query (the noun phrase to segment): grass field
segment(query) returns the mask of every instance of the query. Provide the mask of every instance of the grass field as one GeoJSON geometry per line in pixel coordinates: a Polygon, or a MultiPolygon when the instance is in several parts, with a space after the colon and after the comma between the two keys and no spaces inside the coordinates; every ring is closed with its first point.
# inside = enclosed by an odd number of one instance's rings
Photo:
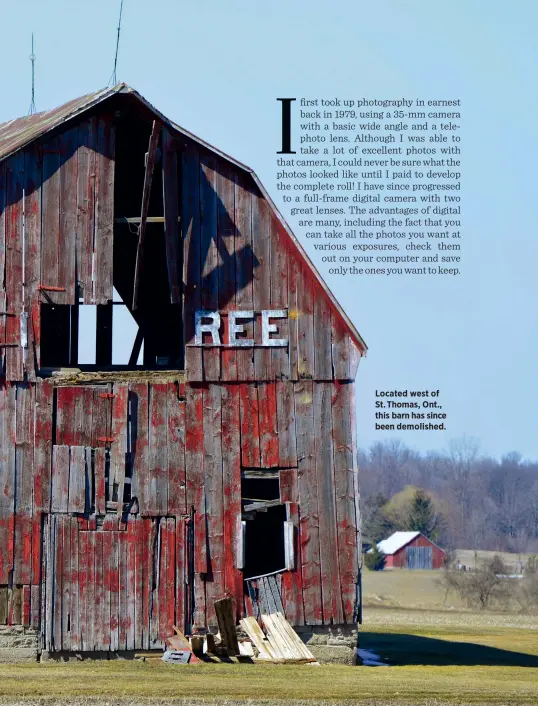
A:
{"type": "Polygon", "coordinates": [[[435,572],[365,572],[365,598],[370,602],[378,594],[391,598],[395,607],[369,605],[365,608],[358,646],[378,653],[391,667],[302,666],[245,664],[205,664],[182,666],[132,661],[80,662],[9,665],[0,665],[0,704],[103,706],[135,706],[163,704],[284,704],[298,706],[349,704],[398,706],[414,704],[428,706],[472,704],[476,706],[538,704],[538,619],[519,614],[462,612],[457,606],[443,606],[442,593],[435,582],[435,572]]]}

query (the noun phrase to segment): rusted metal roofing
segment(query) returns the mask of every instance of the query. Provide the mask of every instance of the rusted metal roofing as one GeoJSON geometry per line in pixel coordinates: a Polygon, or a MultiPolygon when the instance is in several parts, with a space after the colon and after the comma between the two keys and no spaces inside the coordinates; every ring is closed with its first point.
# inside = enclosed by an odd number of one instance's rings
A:
{"type": "Polygon", "coordinates": [[[250,174],[263,195],[274,211],[276,216],[327,295],[333,306],[339,313],[357,344],[365,355],[367,348],[366,344],[351,321],[326,284],[282,215],[253,170],[170,120],[160,112],[139,93],[124,83],[82,96],[53,109],[0,124],[0,162],[40,137],[116,94],[123,93],[132,94],[160,120],[173,130],[189,138],[250,174]]]}
{"type": "Polygon", "coordinates": [[[86,110],[117,92],[118,87],[111,89],[106,89],[77,98],[51,110],[16,119],[0,124],[0,160],[4,159],[64,122],[86,110]]]}

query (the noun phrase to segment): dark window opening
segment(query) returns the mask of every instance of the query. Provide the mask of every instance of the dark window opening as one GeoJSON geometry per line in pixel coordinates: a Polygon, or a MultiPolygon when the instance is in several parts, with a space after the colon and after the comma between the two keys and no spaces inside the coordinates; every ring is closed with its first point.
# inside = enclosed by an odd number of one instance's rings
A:
{"type": "Polygon", "coordinates": [[[244,578],[248,578],[263,575],[279,571],[285,571],[284,525],[286,518],[286,510],[284,505],[277,505],[269,508],[264,512],[256,512],[254,518],[246,521],[245,556],[244,578]]]}
{"type": "MultiPolygon", "coordinates": [[[[152,124],[127,114],[117,122],[115,179],[114,286],[127,306],[139,329],[138,345],[143,340],[142,366],[151,369],[184,369],[183,320],[182,305],[171,302],[166,252],[164,221],[162,134],[159,143],[151,184],[148,215],[141,261],[136,309],[132,308],[135,286],[135,273],[143,192],[146,173],[147,154],[152,124]]],[[[181,159],[178,159],[177,184],[177,202],[181,206],[181,159]]],[[[182,272],[182,263],[178,262],[177,271],[182,272]]]]}
{"type": "Polygon", "coordinates": [[[242,517],[245,522],[244,577],[248,578],[284,570],[286,564],[284,535],[284,524],[287,518],[285,505],[280,502],[280,484],[278,478],[242,478],[242,517]]]}

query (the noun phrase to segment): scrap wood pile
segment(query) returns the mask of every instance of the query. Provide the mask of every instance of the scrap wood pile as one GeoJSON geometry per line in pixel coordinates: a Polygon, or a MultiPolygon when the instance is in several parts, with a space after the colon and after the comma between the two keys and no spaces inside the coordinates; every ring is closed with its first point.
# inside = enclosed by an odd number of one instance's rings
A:
{"type": "MultiPolygon", "coordinates": [[[[175,634],[167,638],[165,652],[161,659],[168,663],[185,664],[209,660],[214,657],[219,658],[236,658],[238,662],[244,659],[255,662],[274,663],[297,663],[319,664],[315,658],[285,618],[281,612],[261,616],[265,632],[253,616],[240,620],[240,625],[247,638],[239,637],[235,625],[232,599],[225,598],[214,602],[219,632],[216,636],[209,633],[186,636],[174,625],[175,634]]],[[[159,658],[154,654],[138,654],[143,659],[159,658]]]]}

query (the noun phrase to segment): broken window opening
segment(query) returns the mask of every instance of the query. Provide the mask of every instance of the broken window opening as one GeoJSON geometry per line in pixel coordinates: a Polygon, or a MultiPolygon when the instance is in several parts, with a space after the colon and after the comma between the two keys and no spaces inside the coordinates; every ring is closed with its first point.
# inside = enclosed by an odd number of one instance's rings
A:
{"type": "MultiPolygon", "coordinates": [[[[146,180],[147,154],[152,127],[151,123],[135,116],[130,115],[118,120],[116,144],[115,188],[114,262],[113,266],[114,284],[139,328],[140,335],[134,340],[133,355],[137,353],[136,345],[143,339],[142,366],[147,369],[171,369],[180,370],[184,368],[183,313],[181,304],[171,302],[166,246],[164,216],[165,208],[163,190],[166,185],[163,178],[162,135],[159,140],[149,195],[148,220],[146,224],[140,263],[140,279],[138,285],[135,309],[133,304],[137,255],[144,184],[146,180]]],[[[181,202],[181,158],[177,162],[177,187],[176,198],[179,209],[181,202]]],[[[182,272],[183,262],[176,262],[175,266],[178,273],[182,272]]]]}
{"type": "Polygon", "coordinates": [[[265,478],[242,478],[242,518],[245,522],[244,575],[246,579],[285,570],[287,564],[285,546],[285,524],[287,519],[286,506],[280,500],[280,484],[278,478],[265,478]]]}
{"type": "Polygon", "coordinates": [[[41,368],[77,366],[83,370],[108,369],[128,369],[142,367],[143,357],[143,341],[137,342],[139,328],[126,305],[114,289],[114,300],[106,305],[85,305],[80,303],[73,305],[41,304],[41,368]],[[133,349],[138,345],[137,354],[133,361],[133,349]]]}
{"type": "Polygon", "coordinates": [[[172,137],[166,132],[166,152],[163,157],[163,135],[160,134],[153,171],[147,157],[153,121],[133,108],[127,100],[115,114],[116,130],[114,193],[113,256],[113,300],[105,304],[93,305],[88,304],[58,305],[41,303],[41,368],[77,367],[85,371],[128,370],[183,370],[185,365],[182,293],[183,250],[179,245],[179,229],[181,202],[181,159],[176,159],[176,147],[172,137]],[[135,308],[133,303],[144,184],[150,182],[148,216],[139,262],[140,276],[138,283],[135,308]],[[173,212],[178,231],[165,231],[165,189],[168,216],[173,212]],[[172,264],[167,262],[167,251],[177,253],[172,264]],[[163,163],[166,167],[166,179],[163,174],[163,163]],[[175,290],[170,280],[175,280],[175,290]]]}

